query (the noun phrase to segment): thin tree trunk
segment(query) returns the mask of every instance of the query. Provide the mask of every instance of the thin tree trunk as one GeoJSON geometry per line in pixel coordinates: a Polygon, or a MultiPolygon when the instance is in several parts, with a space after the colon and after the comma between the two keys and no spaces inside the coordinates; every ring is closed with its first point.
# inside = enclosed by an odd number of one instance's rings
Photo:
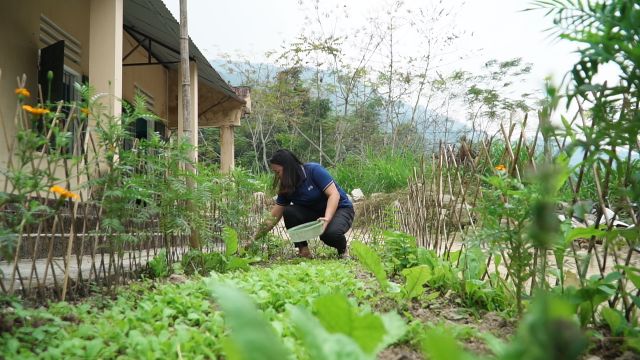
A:
{"type": "Polygon", "coordinates": [[[190,75],[189,52],[189,43],[187,19],[187,0],[180,0],[180,46],[181,68],[181,88],[182,94],[183,128],[183,135],[191,144],[191,112],[190,75]]]}
{"type": "Polygon", "coordinates": [[[322,153],[323,155],[323,128],[322,119],[318,119],[318,108],[320,101],[320,64],[316,64],[316,96],[315,119],[319,126],[319,162],[321,166],[323,164],[322,160],[323,158],[322,153]]]}
{"type": "Polygon", "coordinates": [[[392,129],[391,150],[391,154],[393,155],[395,151],[395,129],[393,121],[391,118],[392,94],[393,77],[394,71],[393,67],[394,63],[393,52],[393,17],[391,20],[391,24],[389,28],[390,36],[390,60],[389,67],[388,90],[388,94],[386,114],[386,118],[387,122],[391,124],[392,129]]]}
{"type": "MultiPolygon", "coordinates": [[[[180,52],[182,80],[181,84],[182,98],[183,122],[183,135],[192,147],[195,145],[193,142],[191,131],[191,99],[190,86],[189,42],[187,16],[187,0],[180,0],[180,52]]],[[[196,228],[191,225],[190,234],[190,247],[194,249],[199,249],[200,245],[199,236],[196,228]]],[[[191,147],[189,161],[185,165],[187,172],[195,173],[195,169],[192,162],[196,162],[194,149],[191,147]]],[[[193,191],[194,185],[192,178],[187,178],[187,187],[193,191]]],[[[195,211],[192,201],[187,201],[187,207],[191,212],[195,211]]]]}

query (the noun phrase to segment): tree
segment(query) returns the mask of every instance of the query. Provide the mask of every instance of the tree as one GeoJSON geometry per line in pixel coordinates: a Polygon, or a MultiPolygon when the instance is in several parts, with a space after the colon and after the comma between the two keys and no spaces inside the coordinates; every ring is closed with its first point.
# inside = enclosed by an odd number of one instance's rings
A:
{"type": "MultiPolygon", "coordinates": [[[[182,90],[183,126],[183,132],[182,136],[186,139],[192,147],[189,158],[185,165],[187,171],[195,173],[193,162],[197,161],[194,153],[191,130],[191,114],[190,75],[189,52],[189,42],[187,16],[187,0],[180,0],[180,51],[182,79],[181,92],[182,90]]],[[[192,225],[190,235],[190,247],[199,250],[200,246],[199,236],[195,228],[192,225]]],[[[192,190],[194,186],[192,181],[188,180],[186,185],[192,190]]],[[[188,208],[192,208],[191,204],[188,204],[188,208]]]]}
{"type": "Polygon", "coordinates": [[[519,111],[526,113],[530,111],[535,100],[530,93],[513,94],[514,86],[520,82],[522,78],[530,73],[532,65],[523,62],[521,57],[504,61],[492,60],[485,63],[482,74],[473,76],[474,84],[469,87],[464,95],[468,113],[467,117],[472,126],[471,143],[478,134],[486,134],[491,127],[511,116],[512,112],[519,111]]]}

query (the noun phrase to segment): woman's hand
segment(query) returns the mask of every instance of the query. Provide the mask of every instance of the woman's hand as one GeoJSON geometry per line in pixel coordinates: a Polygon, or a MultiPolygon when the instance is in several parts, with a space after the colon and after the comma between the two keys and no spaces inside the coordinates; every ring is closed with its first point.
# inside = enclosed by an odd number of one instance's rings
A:
{"type": "Polygon", "coordinates": [[[321,221],[323,222],[323,227],[322,232],[324,233],[330,221],[325,217],[321,217],[316,220],[321,221]]]}
{"type": "Polygon", "coordinates": [[[269,233],[274,226],[279,222],[283,215],[284,211],[284,206],[278,205],[274,205],[271,210],[270,216],[269,216],[260,223],[256,231],[251,238],[250,242],[253,242],[259,239],[269,233]]]}

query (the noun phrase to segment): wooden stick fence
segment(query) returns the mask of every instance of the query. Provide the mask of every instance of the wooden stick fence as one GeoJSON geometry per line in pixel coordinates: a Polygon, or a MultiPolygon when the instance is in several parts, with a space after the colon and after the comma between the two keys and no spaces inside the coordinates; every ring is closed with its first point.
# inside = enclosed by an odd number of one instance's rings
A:
{"type": "MultiPolygon", "coordinates": [[[[478,236],[479,222],[478,205],[483,197],[483,186],[482,174],[495,174],[494,165],[503,164],[510,177],[522,179],[524,173],[535,174],[540,167],[535,151],[540,133],[539,126],[533,138],[526,138],[525,133],[527,117],[517,133],[515,124],[500,127],[502,150],[500,154],[491,153],[496,143],[495,139],[485,139],[476,145],[477,155],[472,162],[459,163],[456,151],[452,146],[441,144],[439,153],[432,156],[421,169],[416,169],[408,184],[408,194],[399,200],[400,206],[395,213],[398,229],[414,235],[418,244],[434,251],[440,256],[448,259],[453,251],[464,250],[470,239],[478,236]]],[[[609,306],[624,309],[628,317],[633,307],[632,295],[623,290],[632,288],[630,280],[624,276],[624,266],[638,267],[640,260],[635,245],[625,238],[609,239],[605,236],[593,236],[571,243],[565,266],[576,275],[583,286],[592,274],[603,278],[612,271],[620,271],[623,275],[617,282],[618,293],[609,302],[609,306]]],[[[632,226],[638,227],[638,217],[628,197],[623,197],[617,205],[612,203],[613,188],[625,187],[631,172],[631,161],[617,166],[628,166],[623,172],[626,176],[613,182],[611,157],[603,167],[583,163],[576,171],[577,176],[569,178],[566,186],[573,196],[572,205],[584,200],[593,200],[596,204],[595,222],[589,225],[597,227],[603,224],[608,233],[614,229],[613,219],[618,219],[621,212],[629,213],[632,226]],[[585,186],[583,179],[587,173],[592,174],[596,199],[581,199],[581,186],[585,186]],[[611,208],[616,209],[612,218],[609,214],[611,208]]],[[[552,266],[553,253],[551,249],[534,249],[534,268],[552,266]]],[[[486,265],[485,277],[495,268],[503,280],[508,280],[508,272],[497,269],[490,255],[486,265]]],[[[552,135],[558,152],[566,152],[567,139],[552,135]]],[[[536,281],[555,281],[551,279],[537,279],[534,275],[528,284],[530,293],[536,285],[536,281]]],[[[579,111],[573,119],[580,118],[586,127],[583,111],[579,111]]],[[[511,260],[502,252],[502,268],[511,260]]],[[[631,149],[626,158],[631,160],[631,149]]]]}
{"type": "MultiPolygon", "coordinates": [[[[138,276],[161,249],[166,249],[170,263],[179,261],[188,248],[188,234],[162,232],[158,215],[152,216],[143,222],[123,221],[123,228],[117,231],[106,231],[103,223],[105,219],[105,194],[111,189],[95,185],[95,181],[108,175],[109,167],[105,166],[105,146],[100,144],[96,134],[96,120],[81,116],[80,110],[74,104],[65,108],[59,103],[43,136],[42,146],[38,149],[24,145],[18,137],[35,135],[38,130],[31,124],[35,119],[17,107],[13,125],[21,135],[9,138],[7,124],[0,112],[0,128],[6,139],[8,156],[2,186],[3,194],[9,198],[22,199],[20,203],[0,202],[0,227],[16,240],[10,258],[0,258],[0,292],[41,302],[52,298],[66,300],[89,294],[94,287],[99,287],[108,292],[138,276]],[[35,177],[40,173],[44,184],[53,182],[69,189],[76,189],[78,199],[74,201],[36,187],[25,193],[24,183],[11,177],[26,173],[35,177]],[[60,134],[67,133],[72,123],[86,129],[86,135],[73,137],[81,144],[74,144],[72,151],[57,148],[54,129],[58,129],[60,134]],[[15,217],[22,220],[15,228],[6,228],[15,217]],[[121,241],[122,236],[134,237],[135,241],[121,241]],[[36,209],[27,215],[23,214],[25,209],[36,209]],[[30,156],[26,156],[20,151],[30,151],[30,156]]],[[[18,79],[18,87],[24,87],[26,78],[18,79]]],[[[210,247],[217,248],[214,242],[210,247]]]]}

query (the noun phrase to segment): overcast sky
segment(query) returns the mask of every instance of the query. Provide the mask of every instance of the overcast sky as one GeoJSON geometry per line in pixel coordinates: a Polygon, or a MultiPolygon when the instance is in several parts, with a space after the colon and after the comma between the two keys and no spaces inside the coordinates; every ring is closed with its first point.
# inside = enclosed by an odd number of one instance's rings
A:
{"type": "MultiPolygon", "coordinates": [[[[443,3],[458,9],[454,21],[456,27],[465,34],[456,44],[456,53],[473,55],[461,61],[456,55],[452,55],[451,67],[473,70],[489,59],[507,60],[518,56],[534,64],[533,78],[541,80],[531,86],[540,86],[545,76],[551,74],[561,78],[577,57],[571,52],[576,46],[551,39],[542,31],[551,25],[551,18],[544,18],[542,11],[524,12],[520,11],[530,6],[531,0],[447,0],[443,3]]],[[[189,34],[208,59],[217,58],[222,53],[234,54],[239,53],[257,62],[265,60],[264,52],[278,48],[284,43],[292,40],[300,33],[304,23],[305,7],[309,8],[313,2],[308,0],[275,0],[213,1],[203,0],[188,0],[189,34]]],[[[367,16],[388,4],[389,0],[351,0],[339,2],[341,7],[347,4],[351,22],[364,23],[367,16]]],[[[175,17],[179,18],[179,0],[163,0],[175,17]]],[[[332,8],[340,0],[319,0],[323,8],[332,8]]],[[[405,0],[410,5],[430,4],[430,0],[405,0]]]]}

